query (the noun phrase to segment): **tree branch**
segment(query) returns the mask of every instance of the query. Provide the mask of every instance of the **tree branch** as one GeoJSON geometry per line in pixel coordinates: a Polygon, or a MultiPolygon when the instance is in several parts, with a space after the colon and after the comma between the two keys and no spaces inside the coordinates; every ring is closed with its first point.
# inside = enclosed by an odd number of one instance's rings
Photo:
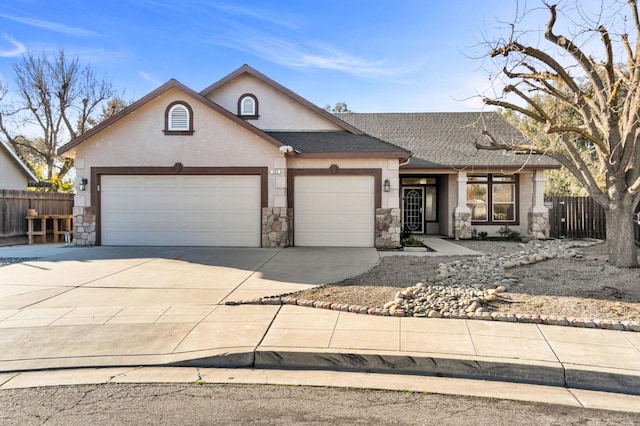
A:
{"type": "Polygon", "coordinates": [[[552,32],[556,22],[557,13],[556,10],[556,5],[547,5],[550,12],[550,18],[547,24],[547,29],[545,33],[545,38],[570,54],[582,68],[585,72],[596,90],[595,91],[594,95],[600,99],[600,105],[602,106],[606,105],[606,98],[601,97],[604,92],[603,84],[596,70],[595,64],[583,53],[581,49],[576,46],[572,41],[563,36],[557,36],[552,32]]]}

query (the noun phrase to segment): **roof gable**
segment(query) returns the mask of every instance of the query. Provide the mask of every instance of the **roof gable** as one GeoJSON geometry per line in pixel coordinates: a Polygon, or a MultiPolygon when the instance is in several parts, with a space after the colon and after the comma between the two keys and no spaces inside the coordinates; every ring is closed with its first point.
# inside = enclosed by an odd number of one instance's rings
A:
{"type": "MultiPolygon", "coordinates": [[[[329,130],[342,130],[354,134],[363,134],[361,130],[341,120],[336,116],[319,107],[287,88],[251,67],[246,64],[229,74],[200,92],[201,95],[211,99],[214,94],[223,90],[226,86],[230,86],[236,81],[244,77],[250,77],[257,80],[262,84],[293,102],[297,105],[301,105],[307,111],[336,127],[329,130]]],[[[299,131],[305,129],[295,129],[299,131]]],[[[243,94],[239,92],[238,96],[243,94]]],[[[309,129],[312,130],[320,130],[318,129],[309,129]]],[[[255,124],[260,125],[260,123],[255,124]]]]}
{"type": "Polygon", "coordinates": [[[23,162],[20,159],[13,151],[13,150],[2,141],[0,141],[0,152],[3,152],[7,155],[1,154],[0,155],[7,158],[11,161],[15,163],[21,171],[26,177],[34,182],[38,182],[39,180],[27,165],[23,162]]]}
{"type": "Polygon", "coordinates": [[[173,88],[182,92],[241,127],[245,128],[278,148],[283,145],[281,142],[236,116],[207,98],[196,92],[174,79],[172,79],[167,82],[153,91],[133,103],[121,111],[58,149],[58,154],[61,155],[71,150],[78,145],[109,127],[116,124],[120,120],[137,110],[173,88]]]}

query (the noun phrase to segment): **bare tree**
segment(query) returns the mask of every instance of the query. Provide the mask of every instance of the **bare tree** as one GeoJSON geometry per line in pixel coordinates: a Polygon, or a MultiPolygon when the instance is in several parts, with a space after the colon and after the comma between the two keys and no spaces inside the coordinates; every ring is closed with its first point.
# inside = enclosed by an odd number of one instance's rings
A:
{"type": "Polygon", "coordinates": [[[627,0],[626,4],[619,1],[605,1],[595,15],[584,8],[593,4],[576,1],[571,8],[563,9],[569,19],[568,25],[577,30],[570,36],[556,34],[558,11],[556,5],[544,4],[548,19],[544,32],[543,48],[526,43],[527,34],[518,28],[519,20],[515,21],[507,38],[491,43],[489,56],[500,61],[502,67],[501,76],[506,82],[502,95],[484,98],[486,104],[500,107],[521,114],[542,125],[549,138],[543,138],[549,143],[526,143],[498,140],[486,131],[488,143],[477,143],[478,149],[504,149],[526,154],[530,153],[546,155],[555,159],[574,175],[598,204],[605,209],[610,264],[620,267],[637,267],[638,263],[633,235],[633,209],[640,201],[640,147],[637,140],[640,134],[640,21],[637,0],[627,0]],[[577,120],[570,122],[561,121],[537,95],[544,95],[574,112],[577,120]],[[588,142],[598,168],[604,172],[604,183],[599,183],[581,145],[588,142]]]}
{"type": "Polygon", "coordinates": [[[13,68],[15,75],[15,94],[12,105],[4,106],[0,112],[0,132],[22,160],[35,169],[39,165],[44,165],[45,179],[62,181],[73,165],[72,159],[58,158],[57,149],[63,143],[80,135],[90,128],[101,105],[116,94],[111,84],[105,79],[98,79],[90,66],[81,65],[77,57],[68,58],[63,49],[50,59],[45,53],[37,56],[28,52],[13,68]]]}

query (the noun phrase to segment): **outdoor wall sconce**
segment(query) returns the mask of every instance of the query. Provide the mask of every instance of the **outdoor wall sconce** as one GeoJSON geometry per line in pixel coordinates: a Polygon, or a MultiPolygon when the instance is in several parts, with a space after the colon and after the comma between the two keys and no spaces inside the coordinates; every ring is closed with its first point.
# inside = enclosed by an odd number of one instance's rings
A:
{"type": "Polygon", "coordinates": [[[88,179],[86,178],[82,178],[80,181],[79,186],[79,190],[81,191],[85,191],[88,183],[88,179]]]}
{"type": "Polygon", "coordinates": [[[391,188],[389,179],[385,179],[383,187],[384,188],[384,192],[390,192],[391,188]]]}

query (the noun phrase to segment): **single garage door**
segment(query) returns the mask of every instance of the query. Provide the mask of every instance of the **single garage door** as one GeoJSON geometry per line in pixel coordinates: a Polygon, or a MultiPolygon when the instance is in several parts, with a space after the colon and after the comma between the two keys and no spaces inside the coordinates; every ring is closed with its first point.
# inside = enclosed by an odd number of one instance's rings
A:
{"type": "Polygon", "coordinates": [[[260,176],[160,175],[110,175],[101,177],[101,244],[106,245],[210,246],[241,246],[260,247],[260,176]]]}
{"type": "Polygon", "coordinates": [[[355,247],[372,247],[374,243],[374,178],[370,176],[296,176],[294,184],[294,242],[296,246],[332,246],[355,247]]]}

